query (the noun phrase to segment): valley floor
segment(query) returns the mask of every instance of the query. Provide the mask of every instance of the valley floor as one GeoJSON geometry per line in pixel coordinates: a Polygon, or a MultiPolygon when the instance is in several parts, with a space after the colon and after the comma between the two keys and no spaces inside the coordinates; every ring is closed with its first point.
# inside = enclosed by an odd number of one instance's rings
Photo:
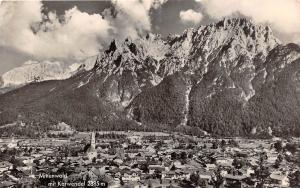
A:
{"type": "Polygon", "coordinates": [[[43,138],[36,139],[22,138],[0,138],[0,187],[19,186],[28,185],[32,187],[152,187],[256,187],[261,185],[265,187],[299,187],[300,153],[299,149],[300,139],[295,138],[287,140],[276,138],[266,140],[234,138],[218,139],[214,138],[189,136],[177,133],[151,132],[114,131],[86,132],[79,132],[66,131],[62,132],[50,132],[43,138]]]}

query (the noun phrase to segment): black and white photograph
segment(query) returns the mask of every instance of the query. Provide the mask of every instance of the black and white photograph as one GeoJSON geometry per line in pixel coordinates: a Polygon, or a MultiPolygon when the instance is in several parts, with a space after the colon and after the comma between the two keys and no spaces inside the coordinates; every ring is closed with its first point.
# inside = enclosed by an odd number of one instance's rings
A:
{"type": "Polygon", "coordinates": [[[0,188],[300,188],[300,0],[0,0],[0,188]]]}

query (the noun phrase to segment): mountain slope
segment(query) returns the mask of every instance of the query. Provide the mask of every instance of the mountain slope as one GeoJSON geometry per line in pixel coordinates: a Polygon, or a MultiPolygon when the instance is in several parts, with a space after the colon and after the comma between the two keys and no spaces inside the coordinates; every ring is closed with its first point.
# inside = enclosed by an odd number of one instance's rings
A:
{"type": "Polygon", "coordinates": [[[56,61],[41,61],[43,62],[35,61],[29,61],[25,62],[22,66],[15,68],[7,72],[0,76],[0,94],[27,84],[33,82],[39,82],[49,80],[61,80],[66,79],[70,77],[80,71],[90,70],[94,67],[95,63],[97,57],[90,57],[78,63],[74,63],[68,66],[64,62],[56,61]]]}
{"type": "Polygon", "coordinates": [[[49,128],[52,124],[63,121],[79,130],[98,129],[118,130],[123,129],[148,130],[166,129],[187,131],[197,133],[205,131],[215,135],[228,136],[267,136],[270,128],[274,135],[294,135],[299,136],[300,108],[300,47],[294,44],[283,45],[273,35],[271,30],[268,26],[256,25],[249,20],[232,18],[195,29],[189,29],[179,36],[170,36],[166,38],[151,34],[137,40],[113,41],[107,50],[99,54],[94,69],[87,71],[80,71],[74,76],[65,80],[33,83],[0,96],[0,125],[4,125],[21,119],[28,126],[49,128]]]}

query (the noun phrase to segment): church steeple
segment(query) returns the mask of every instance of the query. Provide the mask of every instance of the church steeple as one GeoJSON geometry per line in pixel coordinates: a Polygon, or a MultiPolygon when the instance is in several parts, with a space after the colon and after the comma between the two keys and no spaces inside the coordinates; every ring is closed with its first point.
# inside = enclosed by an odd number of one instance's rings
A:
{"type": "Polygon", "coordinates": [[[95,132],[92,132],[91,135],[91,144],[90,142],[91,146],[91,150],[92,148],[94,151],[96,143],[95,138],[95,132]]]}
{"type": "Polygon", "coordinates": [[[88,149],[86,153],[88,158],[89,158],[90,161],[92,161],[97,158],[96,142],[95,137],[95,132],[91,132],[91,133],[90,137],[91,135],[90,146],[88,149]]]}

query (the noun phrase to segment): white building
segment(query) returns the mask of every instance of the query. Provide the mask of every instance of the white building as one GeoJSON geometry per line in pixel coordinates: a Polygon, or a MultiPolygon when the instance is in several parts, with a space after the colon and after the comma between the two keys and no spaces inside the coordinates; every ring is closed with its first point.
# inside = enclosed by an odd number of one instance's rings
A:
{"type": "Polygon", "coordinates": [[[281,187],[289,187],[289,179],[287,175],[283,175],[279,172],[275,172],[271,174],[270,177],[274,183],[278,184],[281,187]]]}
{"type": "Polygon", "coordinates": [[[13,137],[10,143],[9,142],[7,146],[9,147],[7,148],[16,148],[18,145],[17,139],[16,141],[13,137]]]}
{"type": "Polygon", "coordinates": [[[131,181],[140,181],[140,179],[139,175],[135,173],[129,174],[125,173],[122,178],[122,180],[126,182],[131,181]]]}
{"type": "Polygon", "coordinates": [[[86,153],[88,158],[89,158],[90,162],[91,161],[95,158],[97,158],[96,142],[95,139],[95,132],[92,132],[91,135],[91,139],[90,146],[87,151],[86,153]]]}
{"type": "Polygon", "coordinates": [[[2,173],[12,168],[14,166],[12,164],[6,161],[2,161],[1,163],[0,161],[0,173],[2,173]]]}

